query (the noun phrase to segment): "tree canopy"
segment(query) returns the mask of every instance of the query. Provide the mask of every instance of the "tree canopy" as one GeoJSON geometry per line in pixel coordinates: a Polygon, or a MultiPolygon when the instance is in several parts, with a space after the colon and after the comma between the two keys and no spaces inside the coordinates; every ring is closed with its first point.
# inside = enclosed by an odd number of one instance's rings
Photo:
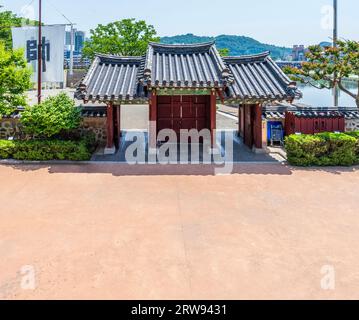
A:
{"type": "Polygon", "coordinates": [[[306,54],[307,59],[308,61],[303,63],[301,68],[286,67],[284,70],[293,80],[308,84],[320,89],[333,89],[337,84],[341,91],[355,99],[357,105],[359,108],[359,90],[355,93],[349,90],[345,87],[343,82],[348,78],[353,76],[358,78],[358,88],[359,86],[359,42],[347,40],[348,41],[338,41],[337,47],[331,47],[311,46],[306,54]]]}
{"type": "Polygon", "coordinates": [[[92,30],[90,40],[85,43],[83,50],[83,55],[91,59],[95,56],[96,53],[113,54],[124,56],[139,56],[145,54],[149,42],[159,42],[160,38],[157,37],[157,33],[153,26],[147,24],[144,20],[137,21],[134,19],[124,19],[124,20],[113,22],[106,25],[98,25],[96,29],[92,30]]]}
{"type": "Polygon", "coordinates": [[[0,12],[0,40],[4,42],[5,44],[6,49],[11,49],[12,47],[12,40],[11,27],[18,27],[25,26],[38,25],[38,22],[23,18],[19,17],[15,14],[10,11],[3,11],[5,12],[0,12]]]}
{"type": "Polygon", "coordinates": [[[230,50],[227,48],[220,48],[222,49],[218,49],[219,54],[223,57],[226,57],[230,55],[230,50]]]}
{"type": "Polygon", "coordinates": [[[9,114],[14,111],[16,107],[22,106],[26,106],[26,97],[25,93],[31,86],[31,70],[27,67],[27,63],[24,57],[23,50],[6,50],[4,43],[0,42],[0,116],[9,114]]]}

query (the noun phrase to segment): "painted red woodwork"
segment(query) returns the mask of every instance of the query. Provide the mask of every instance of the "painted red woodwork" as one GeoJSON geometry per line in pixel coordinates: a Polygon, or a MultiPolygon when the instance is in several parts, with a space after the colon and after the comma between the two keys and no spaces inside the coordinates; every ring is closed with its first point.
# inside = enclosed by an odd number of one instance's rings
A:
{"type": "Polygon", "coordinates": [[[249,146],[248,147],[252,148],[253,144],[253,126],[252,111],[251,105],[245,105],[243,106],[244,124],[244,128],[243,132],[244,134],[243,138],[245,145],[249,146]]]}
{"type": "Polygon", "coordinates": [[[345,118],[344,116],[339,118],[338,119],[338,124],[339,130],[337,131],[344,132],[345,132],[345,118]]]}
{"type": "Polygon", "coordinates": [[[152,149],[156,148],[157,142],[157,97],[156,92],[154,89],[151,93],[150,97],[149,106],[149,118],[150,122],[149,127],[149,140],[150,148],[152,149]]]}
{"type": "Polygon", "coordinates": [[[114,123],[113,110],[114,108],[112,104],[111,103],[107,105],[107,142],[106,147],[109,148],[113,148],[114,144],[114,123]]]}
{"type": "Polygon", "coordinates": [[[210,123],[211,137],[211,141],[212,147],[215,145],[216,141],[216,120],[217,106],[216,93],[213,89],[211,92],[210,101],[210,123]]]}
{"type": "Polygon", "coordinates": [[[117,147],[119,147],[121,143],[121,106],[119,105],[115,106],[114,107],[114,130],[115,134],[114,141],[117,147]]]}
{"type": "Polygon", "coordinates": [[[222,104],[225,104],[225,97],[224,97],[222,89],[217,89],[216,91],[220,99],[222,104]]]}
{"type": "Polygon", "coordinates": [[[206,128],[211,128],[210,117],[209,96],[159,96],[157,99],[157,133],[164,129],[172,129],[177,133],[178,139],[180,134],[181,129],[187,130],[196,129],[199,131],[206,128]]]}
{"type": "Polygon", "coordinates": [[[254,147],[260,149],[263,147],[262,142],[262,108],[260,104],[254,105],[243,105],[241,109],[243,110],[243,114],[241,122],[243,127],[239,129],[243,131],[243,140],[245,144],[250,148],[254,147]]]}
{"type": "Polygon", "coordinates": [[[345,132],[345,121],[344,116],[333,117],[323,118],[325,117],[309,118],[302,117],[298,117],[293,113],[289,112],[286,113],[285,126],[285,131],[286,135],[298,133],[307,134],[313,134],[323,132],[345,132]]]}
{"type": "Polygon", "coordinates": [[[243,132],[244,128],[244,120],[243,107],[244,106],[240,105],[238,107],[238,135],[239,137],[243,137],[244,136],[243,132]]]}
{"type": "Polygon", "coordinates": [[[253,130],[254,140],[254,145],[257,149],[261,149],[262,147],[262,108],[260,104],[256,104],[254,107],[253,114],[253,126],[254,132],[253,130]]]}

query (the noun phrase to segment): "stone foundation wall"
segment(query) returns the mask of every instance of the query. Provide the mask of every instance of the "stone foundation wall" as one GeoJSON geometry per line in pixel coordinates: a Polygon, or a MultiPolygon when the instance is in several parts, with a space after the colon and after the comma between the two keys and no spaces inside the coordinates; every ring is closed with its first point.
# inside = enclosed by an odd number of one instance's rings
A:
{"type": "Polygon", "coordinates": [[[345,130],[346,132],[359,131],[359,119],[346,119],[345,122],[345,130]]]}
{"type": "Polygon", "coordinates": [[[18,137],[21,133],[21,126],[19,122],[19,119],[15,118],[4,118],[0,119],[0,139],[4,139],[6,140],[12,137],[18,137]]]}
{"type": "Polygon", "coordinates": [[[105,145],[106,143],[107,136],[106,123],[107,118],[105,117],[88,117],[90,118],[85,117],[82,121],[80,128],[81,132],[91,132],[95,133],[96,137],[96,139],[100,145],[105,145]]]}

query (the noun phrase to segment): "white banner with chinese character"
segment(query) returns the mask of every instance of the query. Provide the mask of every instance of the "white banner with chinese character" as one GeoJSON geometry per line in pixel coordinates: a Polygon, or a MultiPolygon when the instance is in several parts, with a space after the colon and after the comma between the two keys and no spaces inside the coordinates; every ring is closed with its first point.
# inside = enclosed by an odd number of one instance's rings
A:
{"type": "MultiPolygon", "coordinates": [[[[61,83],[64,82],[64,49],[65,29],[65,25],[56,25],[52,26],[42,26],[42,81],[52,83],[57,82],[61,83]]],[[[38,49],[38,27],[23,27],[19,28],[12,28],[13,47],[14,49],[23,48],[25,52],[25,56],[33,71],[33,75],[32,79],[34,83],[37,81],[38,49]]]]}

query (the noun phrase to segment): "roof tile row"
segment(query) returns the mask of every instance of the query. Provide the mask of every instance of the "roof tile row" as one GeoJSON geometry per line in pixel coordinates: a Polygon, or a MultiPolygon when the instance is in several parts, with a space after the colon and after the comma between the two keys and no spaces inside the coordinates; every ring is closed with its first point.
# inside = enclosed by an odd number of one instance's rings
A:
{"type": "Polygon", "coordinates": [[[222,58],[219,54],[213,42],[201,44],[189,45],[166,45],[150,42],[146,55],[142,57],[125,57],[106,55],[97,55],[85,78],[79,86],[75,96],[79,99],[103,102],[112,101],[120,102],[146,99],[149,91],[152,87],[163,88],[212,88],[223,89],[225,99],[234,99],[243,102],[257,100],[265,101],[278,100],[290,100],[300,94],[295,85],[269,57],[269,52],[258,55],[222,58]]]}
{"type": "Polygon", "coordinates": [[[279,68],[270,57],[268,52],[260,55],[250,56],[223,58],[228,65],[235,79],[233,85],[229,87],[230,95],[232,97],[242,99],[287,100],[299,95],[295,83],[290,80],[279,68]]]}

